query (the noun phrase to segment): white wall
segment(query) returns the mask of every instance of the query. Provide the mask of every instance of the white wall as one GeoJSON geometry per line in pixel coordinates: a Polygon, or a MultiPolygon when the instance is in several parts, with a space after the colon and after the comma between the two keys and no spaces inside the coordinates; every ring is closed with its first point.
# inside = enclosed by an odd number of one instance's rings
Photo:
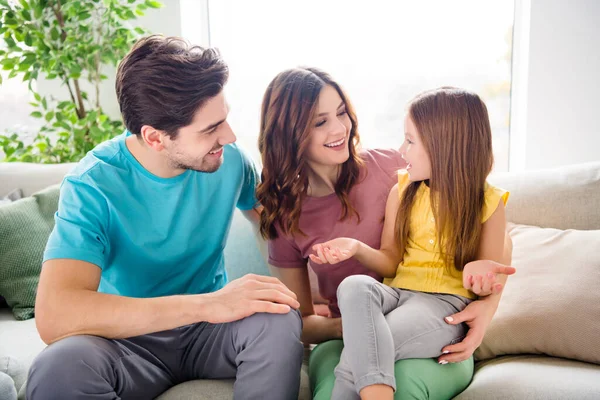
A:
{"type": "Polygon", "coordinates": [[[600,160],[600,0],[517,0],[515,28],[515,48],[513,54],[513,101],[511,113],[511,170],[544,168],[600,160]]]}

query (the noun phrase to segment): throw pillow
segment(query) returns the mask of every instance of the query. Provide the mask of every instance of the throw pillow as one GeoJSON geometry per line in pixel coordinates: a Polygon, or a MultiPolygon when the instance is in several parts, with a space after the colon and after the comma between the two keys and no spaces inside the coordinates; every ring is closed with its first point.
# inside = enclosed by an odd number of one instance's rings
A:
{"type": "Polygon", "coordinates": [[[48,188],[31,196],[0,207],[0,295],[4,297],[17,320],[25,320],[33,317],[34,313],[35,297],[40,273],[43,254],[49,235],[54,225],[53,217],[58,207],[59,184],[48,188]]]}
{"type": "Polygon", "coordinates": [[[22,198],[23,194],[21,189],[15,189],[2,198],[0,200],[0,205],[10,204],[12,202],[22,198]]]}
{"type": "Polygon", "coordinates": [[[513,264],[517,269],[517,273],[509,278],[496,314],[488,329],[482,344],[475,354],[477,360],[487,359],[506,354],[542,354],[600,364],[600,290],[600,230],[562,230],[522,225],[508,225],[513,243],[513,264]]]}

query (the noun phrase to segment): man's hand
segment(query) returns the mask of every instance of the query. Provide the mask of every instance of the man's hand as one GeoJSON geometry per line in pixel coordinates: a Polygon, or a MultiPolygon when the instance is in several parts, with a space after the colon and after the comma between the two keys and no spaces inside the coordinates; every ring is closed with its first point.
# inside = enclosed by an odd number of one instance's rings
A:
{"type": "Polygon", "coordinates": [[[300,305],[295,294],[276,278],[252,274],[248,274],[243,277],[233,281],[220,290],[206,295],[209,300],[208,305],[208,314],[205,320],[211,323],[225,323],[239,320],[257,313],[263,313],[283,314],[287,313],[292,309],[297,309],[300,305]]]}
{"type": "Polygon", "coordinates": [[[463,311],[445,318],[445,320],[448,324],[455,325],[465,322],[469,327],[468,333],[462,342],[444,347],[442,350],[443,354],[438,358],[438,362],[442,364],[449,362],[460,362],[466,360],[472,356],[474,352],[481,344],[487,329],[492,319],[495,312],[495,307],[493,303],[482,300],[471,302],[463,311]]]}
{"type": "Polygon", "coordinates": [[[310,259],[317,264],[336,264],[352,257],[357,253],[360,244],[357,240],[349,238],[337,238],[324,243],[320,243],[313,246],[312,249],[317,253],[316,255],[312,254],[309,255],[310,259]]]}
{"type": "Polygon", "coordinates": [[[515,273],[516,269],[510,266],[506,266],[490,260],[478,260],[466,264],[463,270],[463,284],[464,288],[471,291],[475,294],[482,297],[492,294],[498,294],[502,292],[503,288],[503,284],[498,281],[499,275],[511,275],[515,273]]]}

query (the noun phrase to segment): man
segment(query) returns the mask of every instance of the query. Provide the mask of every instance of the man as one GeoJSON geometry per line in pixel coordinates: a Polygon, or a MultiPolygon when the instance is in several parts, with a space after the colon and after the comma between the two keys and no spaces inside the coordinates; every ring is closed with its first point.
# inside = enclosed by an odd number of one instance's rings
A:
{"type": "Polygon", "coordinates": [[[300,341],[301,323],[295,295],[275,278],[252,275],[228,283],[222,253],[235,207],[241,209],[251,221],[258,222],[257,203],[254,195],[257,173],[252,163],[234,143],[236,138],[227,121],[228,107],[222,90],[228,78],[228,67],[215,50],[190,46],[182,39],[153,36],[139,40],[118,67],[116,89],[121,111],[128,132],[102,144],[89,153],[63,181],[56,223],[46,248],[36,303],[36,323],[42,339],[50,345],[37,357],[30,371],[27,389],[28,399],[78,399],[153,398],[180,382],[202,378],[235,378],[235,399],[297,399],[303,347],[300,341]]]}

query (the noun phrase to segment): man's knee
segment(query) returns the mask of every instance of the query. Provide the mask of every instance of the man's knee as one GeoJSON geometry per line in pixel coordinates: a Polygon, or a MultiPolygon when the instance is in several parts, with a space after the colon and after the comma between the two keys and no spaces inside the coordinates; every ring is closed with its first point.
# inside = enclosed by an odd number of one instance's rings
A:
{"type": "Polygon", "coordinates": [[[82,388],[106,373],[110,368],[110,360],[106,357],[102,357],[103,352],[109,351],[107,339],[91,336],[73,336],[59,341],[49,346],[37,356],[30,369],[27,384],[27,398],[35,400],[37,398],[51,399],[70,398],[82,388]]]}
{"type": "Polygon", "coordinates": [[[286,340],[299,341],[302,328],[302,320],[298,310],[292,310],[285,314],[257,313],[241,321],[243,328],[248,334],[262,337],[268,340],[280,338],[286,340]]]}
{"type": "Polygon", "coordinates": [[[302,357],[303,346],[300,340],[302,328],[302,320],[300,314],[297,310],[293,310],[285,314],[257,313],[240,321],[240,332],[248,340],[255,343],[265,343],[272,351],[268,352],[279,358],[294,357],[302,357]]]}

